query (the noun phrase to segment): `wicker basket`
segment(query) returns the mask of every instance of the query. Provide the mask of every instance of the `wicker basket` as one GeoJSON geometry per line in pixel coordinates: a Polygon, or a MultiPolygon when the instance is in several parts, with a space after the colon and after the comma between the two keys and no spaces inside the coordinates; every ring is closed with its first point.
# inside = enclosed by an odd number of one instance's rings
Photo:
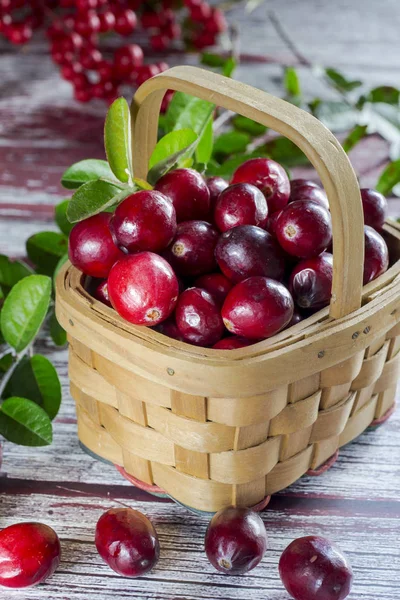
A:
{"type": "Polygon", "coordinates": [[[164,336],[148,328],[132,326],[87,293],[81,273],[67,264],[57,278],[57,318],[69,334],[71,392],[76,402],[80,440],[92,452],[124,468],[127,473],[149,485],[157,486],[179,501],[197,510],[214,511],[230,504],[252,506],[298,479],[310,469],[315,469],[393,407],[400,357],[400,231],[394,223],[387,223],[383,229],[392,255],[392,265],[384,275],[362,288],[363,258],[363,217],[358,184],[349,161],[337,140],[318,120],[294,106],[254,88],[196,68],[178,66],[144,83],[132,103],[135,176],[146,179],[149,156],[156,142],[159,107],[166,89],[179,90],[208,100],[257,121],[288,137],[304,151],[318,172],[331,204],[334,240],[334,276],[331,306],[272,338],[246,348],[230,351],[217,351],[190,346],[164,336]]]}

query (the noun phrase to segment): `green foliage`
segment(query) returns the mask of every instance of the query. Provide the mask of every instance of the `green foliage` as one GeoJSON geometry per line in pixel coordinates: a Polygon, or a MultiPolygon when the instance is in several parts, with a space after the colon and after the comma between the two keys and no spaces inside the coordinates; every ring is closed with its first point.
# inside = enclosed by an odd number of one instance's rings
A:
{"type": "Polygon", "coordinates": [[[0,255],[0,285],[4,288],[10,288],[22,279],[32,274],[33,272],[26,264],[20,261],[16,260],[10,260],[6,255],[0,255]]]}
{"type": "Polygon", "coordinates": [[[107,161],[94,159],[86,159],[74,164],[65,171],[61,180],[62,185],[67,189],[77,189],[82,185],[90,181],[95,181],[99,179],[114,180],[114,175],[107,161]]]}
{"type": "Polygon", "coordinates": [[[364,138],[367,133],[368,125],[356,125],[354,129],[350,132],[342,144],[343,148],[347,153],[351,150],[364,138]]]}
{"type": "Polygon", "coordinates": [[[326,68],[325,71],[326,76],[332,81],[336,88],[343,92],[349,92],[361,86],[363,81],[357,80],[350,80],[346,78],[343,74],[332,68],[326,68]]]}
{"type": "Polygon", "coordinates": [[[5,400],[0,407],[0,433],[5,439],[18,444],[28,446],[43,446],[51,444],[52,440],[52,427],[50,418],[44,410],[34,402],[26,398],[12,397],[5,400]]]}
{"type": "Polygon", "coordinates": [[[299,78],[296,69],[293,67],[286,67],[284,73],[284,85],[289,98],[297,98],[301,96],[301,90],[299,78]]]}
{"type": "Polygon", "coordinates": [[[56,232],[50,231],[48,232],[40,232],[31,236],[26,243],[26,248],[28,256],[32,262],[37,268],[40,273],[51,276],[55,268],[61,257],[67,252],[68,246],[68,238],[64,234],[56,232]]]}
{"type": "Polygon", "coordinates": [[[381,174],[379,178],[377,183],[376,188],[379,192],[385,195],[389,195],[392,191],[395,185],[400,184],[400,159],[388,164],[381,174]]]}
{"type": "Polygon", "coordinates": [[[105,123],[104,136],[105,148],[109,165],[115,176],[122,182],[127,183],[133,176],[131,146],[131,126],[129,106],[124,98],[117,98],[113,103],[108,111],[105,123]]]}
{"type": "Polygon", "coordinates": [[[234,128],[238,131],[242,131],[249,134],[253,137],[261,136],[266,133],[267,127],[247,117],[240,115],[236,115],[232,120],[234,128]]]}
{"type": "Polygon", "coordinates": [[[71,223],[75,223],[106,210],[114,206],[128,195],[135,190],[125,189],[122,190],[109,182],[100,179],[95,181],[90,181],[79,188],[72,197],[67,208],[67,217],[71,223]]]}
{"type": "Polygon", "coordinates": [[[67,216],[67,212],[70,201],[71,200],[67,199],[56,205],[55,210],[55,220],[60,230],[64,235],[68,236],[73,226],[70,222],[67,216]]]}
{"type": "Polygon", "coordinates": [[[172,131],[159,140],[150,158],[148,178],[149,182],[154,186],[158,179],[172,169],[181,166],[181,161],[190,157],[193,152],[198,141],[198,137],[196,133],[190,129],[181,129],[183,130],[172,131]]]}

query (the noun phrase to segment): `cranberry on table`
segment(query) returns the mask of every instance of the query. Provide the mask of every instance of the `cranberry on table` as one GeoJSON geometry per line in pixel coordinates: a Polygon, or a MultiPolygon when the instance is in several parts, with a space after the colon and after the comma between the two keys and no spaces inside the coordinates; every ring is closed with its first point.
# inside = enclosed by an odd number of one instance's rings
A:
{"type": "Polygon", "coordinates": [[[289,201],[290,189],[290,183],[285,170],[281,165],[271,159],[265,158],[255,158],[247,161],[237,168],[233,176],[231,183],[249,183],[254,185],[262,191],[267,201],[269,212],[272,213],[285,207],[289,201]]]}
{"type": "Polygon", "coordinates": [[[363,188],[361,191],[361,197],[363,206],[364,218],[364,223],[376,229],[381,229],[387,216],[388,204],[385,196],[373,189],[363,188]]]}
{"type": "Polygon", "coordinates": [[[307,536],[293,541],[282,553],[279,563],[279,573],[286,590],[296,600],[344,600],[350,592],[353,578],[352,570],[347,558],[336,545],[327,539],[317,536],[307,536]]]}
{"type": "Polygon", "coordinates": [[[52,575],[59,565],[61,552],[59,539],[53,528],[40,523],[30,522],[11,525],[0,532],[0,585],[10,588],[22,588],[36,585],[43,582],[52,575]]]}
{"type": "Polygon", "coordinates": [[[295,303],[301,308],[318,310],[328,305],[330,301],[331,296],[333,273],[333,255],[327,252],[323,252],[320,256],[300,261],[294,269],[290,277],[289,284],[289,288],[293,296],[295,303]]]}
{"type": "Polygon", "coordinates": [[[329,210],[329,203],[325,191],[314,183],[306,180],[293,180],[298,182],[297,185],[292,185],[295,182],[291,182],[291,195],[290,193],[289,204],[295,201],[308,200],[313,201],[319,204],[328,210],[329,210]]]}
{"type": "Polygon", "coordinates": [[[328,247],[332,240],[332,229],[330,213],[322,206],[312,201],[306,201],[298,200],[288,205],[282,212],[275,224],[275,230],[278,241],[282,248],[291,255],[301,258],[309,258],[318,255],[328,247]]]}
{"type": "Polygon", "coordinates": [[[223,322],[221,316],[220,309],[210,294],[203,289],[193,287],[186,290],[179,297],[177,304],[175,313],[176,323],[179,331],[186,342],[199,346],[211,346],[218,342],[222,337],[224,330],[223,322]]]}
{"type": "Polygon", "coordinates": [[[129,9],[125,9],[119,10],[118,9],[114,12],[115,18],[115,23],[114,28],[115,32],[123,36],[129,36],[135,29],[137,25],[137,19],[136,15],[134,11],[129,9]]]}
{"type": "Polygon", "coordinates": [[[242,337],[236,336],[231,336],[222,339],[213,346],[213,349],[229,350],[242,348],[253,344],[255,341],[248,340],[242,337]]]}
{"type": "Polygon", "coordinates": [[[242,225],[229,230],[220,236],[215,251],[216,260],[221,270],[227,278],[234,282],[238,282],[248,277],[260,275],[273,278],[280,281],[284,275],[285,263],[283,252],[273,236],[261,228],[250,225],[242,225]]]}
{"type": "Polygon", "coordinates": [[[142,250],[148,250],[156,252],[163,250],[170,244],[176,232],[177,227],[175,210],[170,200],[160,192],[143,190],[128,196],[116,209],[113,217],[110,222],[110,229],[117,244],[125,248],[130,252],[142,250]]]}
{"type": "Polygon", "coordinates": [[[95,289],[93,294],[95,298],[104,304],[110,307],[112,307],[112,305],[109,297],[107,280],[105,280],[100,283],[95,289]]]}
{"type": "Polygon", "coordinates": [[[264,228],[267,222],[268,216],[268,209],[266,200],[264,194],[256,187],[250,184],[244,183],[238,183],[230,186],[220,193],[215,206],[214,213],[214,221],[220,231],[224,232],[234,227],[241,225],[255,225],[264,228]]]}
{"type": "Polygon", "coordinates": [[[222,315],[225,326],[231,333],[253,340],[258,340],[270,337],[288,325],[292,318],[294,309],[293,299],[287,288],[282,284],[268,277],[255,276],[238,283],[229,293],[222,308],[222,315]]]}
{"type": "Polygon", "coordinates": [[[117,76],[123,78],[130,74],[131,71],[142,65],[144,56],[142,48],[136,44],[130,44],[117,49],[114,55],[114,62],[115,72],[117,76]]]}
{"type": "Polygon", "coordinates": [[[364,265],[363,284],[365,285],[378,277],[388,269],[389,263],[389,256],[387,244],[381,235],[376,230],[369,226],[365,225],[364,228],[364,240],[365,248],[364,265]]]}
{"type": "Polygon", "coordinates": [[[207,219],[210,207],[210,193],[203,176],[193,169],[178,169],[168,173],[159,179],[156,184],[155,189],[163,193],[171,199],[176,211],[178,223],[182,221],[207,219]]]}
{"type": "Polygon", "coordinates": [[[214,254],[219,235],[212,225],[204,221],[193,220],[179,223],[175,236],[170,246],[163,254],[166,259],[172,266],[177,274],[185,276],[195,276],[215,270],[216,266],[216,262],[214,254]]]}
{"type": "Polygon", "coordinates": [[[179,291],[177,277],[168,262],[159,255],[149,252],[141,252],[133,255],[125,256],[114,265],[110,272],[108,279],[108,291],[111,303],[120,316],[133,324],[151,326],[156,325],[167,318],[172,312],[175,307],[179,291]]]}
{"type": "Polygon", "coordinates": [[[156,530],[148,518],[138,511],[128,508],[118,508],[107,510],[100,518],[96,526],[95,541],[97,551],[106,563],[118,574],[132,578],[141,576],[149,572],[156,564],[159,558],[160,550],[159,542],[156,530]]]}
{"type": "Polygon", "coordinates": [[[211,273],[200,276],[196,279],[193,286],[204,289],[210,294],[218,305],[221,307],[227,295],[232,288],[233,284],[226,276],[221,273],[211,273]]]}
{"type": "Polygon", "coordinates": [[[209,524],[205,538],[205,549],[208,560],[217,570],[227,574],[238,575],[246,573],[255,568],[260,562],[265,554],[267,547],[267,536],[264,524],[260,516],[256,513],[246,508],[239,508],[231,506],[221,510],[214,515],[209,524]]]}
{"type": "Polygon", "coordinates": [[[229,185],[226,180],[217,176],[209,177],[206,181],[207,186],[210,192],[210,214],[213,215],[216,202],[220,193],[226,189],[229,185]]]}
{"type": "Polygon", "coordinates": [[[108,213],[100,213],[76,224],[72,229],[69,238],[69,258],[72,264],[79,269],[86,275],[98,278],[106,278],[112,266],[124,255],[114,242],[109,227],[109,223],[112,215],[108,213]]]}

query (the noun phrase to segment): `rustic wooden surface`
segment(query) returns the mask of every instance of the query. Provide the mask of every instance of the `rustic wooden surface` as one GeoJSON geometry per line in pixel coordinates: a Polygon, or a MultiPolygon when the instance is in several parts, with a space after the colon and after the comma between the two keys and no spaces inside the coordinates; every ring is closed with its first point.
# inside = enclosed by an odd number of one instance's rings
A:
{"type": "MultiPolygon", "coordinates": [[[[399,596],[400,559],[398,541],[400,533],[400,413],[376,431],[368,431],[357,441],[341,450],[340,458],[329,472],[318,478],[306,477],[275,497],[262,515],[269,533],[269,549],[259,568],[246,578],[227,577],[215,572],[206,560],[202,547],[207,518],[195,515],[169,501],[156,499],[130,486],[113,467],[97,462],[81,451],[77,442],[74,410],[68,387],[66,350],[55,350],[45,337],[36,349],[53,359],[63,384],[63,406],[55,422],[53,446],[39,450],[4,444],[0,483],[0,528],[20,520],[41,520],[56,528],[62,540],[63,558],[59,570],[46,584],[30,590],[0,592],[0,598],[35,600],[147,599],[190,600],[213,597],[219,600],[288,600],[277,573],[278,555],[293,538],[314,533],[332,537],[348,553],[356,575],[350,600],[397,600],[399,596]],[[94,525],[103,510],[123,504],[141,510],[153,519],[160,536],[162,551],[160,562],[151,575],[131,581],[117,576],[102,562],[93,545],[94,525]]],[[[52,228],[52,206],[66,195],[59,186],[60,173],[72,162],[85,157],[103,157],[102,126],[105,108],[101,105],[79,106],[72,101],[68,84],[62,82],[45,53],[45,45],[39,41],[18,52],[0,44],[1,79],[0,84],[0,251],[15,256],[24,254],[24,241],[33,232],[52,228]]],[[[270,0],[248,16],[240,6],[231,13],[231,23],[240,23],[242,53],[259,57],[257,62],[245,59],[236,77],[278,94],[283,64],[297,64],[307,96],[335,97],[305,66],[299,65],[299,56],[304,56],[311,62],[339,68],[351,77],[361,78],[367,85],[398,84],[398,72],[400,8],[397,0],[323,3],[318,0],[288,1],[270,0]]],[[[387,145],[377,136],[350,154],[364,185],[374,185],[381,163],[388,155],[387,145]]],[[[195,63],[195,58],[173,55],[170,61],[195,63]]],[[[390,214],[399,215],[398,201],[390,201],[390,214]]]]}

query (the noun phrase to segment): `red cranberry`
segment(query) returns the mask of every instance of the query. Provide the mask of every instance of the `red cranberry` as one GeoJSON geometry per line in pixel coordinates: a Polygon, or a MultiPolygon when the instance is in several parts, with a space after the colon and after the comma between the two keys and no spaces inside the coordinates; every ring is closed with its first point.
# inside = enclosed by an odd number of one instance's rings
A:
{"type": "Polygon", "coordinates": [[[25,23],[18,23],[8,26],[5,30],[5,34],[10,42],[17,45],[21,45],[27,43],[32,37],[33,32],[31,27],[25,23]]]}
{"type": "Polygon", "coordinates": [[[177,326],[185,341],[198,346],[212,346],[222,338],[224,329],[219,307],[210,294],[203,289],[197,288],[189,288],[180,295],[175,312],[177,326]]]}
{"type": "Polygon", "coordinates": [[[106,278],[115,262],[124,256],[120,249],[114,243],[109,227],[109,223],[111,216],[109,213],[100,213],[76,224],[72,229],[69,238],[69,257],[73,265],[79,269],[85,274],[93,277],[102,278],[106,278]]]}
{"type": "Polygon", "coordinates": [[[170,43],[170,39],[165,35],[157,34],[150,36],[150,43],[152,48],[157,52],[161,52],[165,51],[168,47],[170,43]]]}
{"type": "Polygon", "coordinates": [[[388,206],[386,198],[374,189],[363,188],[365,189],[361,189],[361,196],[364,214],[364,223],[376,229],[381,229],[383,225],[387,215],[388,206]]]}
{"type": "Polygon", "coordinates": [[[307,180],[297,180],[298,182],[302,182],[304,183],[299,183],[295,186],[292,189],[289,201],[291,203],[297,201],[301,201],[308,200],[313,201],[319,204],[328,210],[329,210],[329,203],[325,191],[318,186],[312,182],[307,182],[307,180]]]}
{"type": "Polygon", "coordinates": [[[250,225],[242,225],[226,232],[221,235],[215,250],[215,254],[218,264],[224,275],[234,282],[238,282],[251,276],[263,275],[280,281],[284,274],[285,264],[283,254],[275,239],[267,232],[258,227],[250,225]]]}
{"type": "Polygon", "coordinates": [[[177,228],[176,234],[171,245],[164,254],[165,257],[179,275],[188,276],[194,276],[209,272],[215,269],[217,265],[215,260],[214,253],[218,238],[218,233],[210,224],[204,221],[187,221],[179,224],[177,228]]]}
{"type": "Polygon", "coordinates": [[[238,336],[231,336],[222,339],[213,346],[213,349],[229,350],[233,349],[237,349],[248,346],[254,343],[254,342],[238,336]]]}
{"type": "Polygon", "coordinates": [[[98,0],[75,0],[75,4],[77,9],[82,12],[86,12],[92,9],[96,9],[98,6],[98,0]]]}
{"type": "Polygon", "coordinates": [[[209,190],[210,194],[210,214],[213,215],[216,202],[220,193],[228,187],[229,185],[227,181],[220,177],[214,176],[216,177],[211,177],[206,180],[207,186],[209,190]]]}
{"type": "Polygon", "coordinates": [[[130,74],[132,70],[142,65],[143,61],[143,51],[141,47],[136,44],[131,44],[117,49],[114,55],[114,64],[117,77],[123,78],[130,74]]]}
{"type": "Polygon", "coordinates": [[[291,275],[289,283],[289,288],[297,305],[302,308],[318,310],[328,305],[330,301],[332,285],[333,271],[333,255],[324,251],[320,256],[300,261],[294,269],[291,275]]]}
{"type": "Polygon", "coordinates": [[[89,88],[75,88],[74,91],[74,97],[78,102],[85,103],[89,102],[92,98],[93,96],[91,88],[87,87],[89,88]]]}
{"type": "Polygon", "coordinates": [[[108,289],[108,285],[107,280],[105,280],[100,283],[95,289],[93,294],[95,298],[104,304],[110,307],[112,307],[109,296],[108,289]]]}
{"type": "Polygon", "coordinates": [[[100,14],[99,13],[100,25],[100,32],[105,33],[113,30],[114,29],[116,20],[113,12],[109,10],[108,10],[100,14]]]}
{"type": "Polygon", "coordinates": [[[179,330],[174,319],[170,317],[155,327],[154,329],[160,333],[166,336],[179,341],[185,341],[179,330]]]}
{"type": "Polygon", "coordinates": [[[340,549],[327,539],[316,536],[309,536],[294,540],[282,553],[279,563],[279,573],[286,590],[296,600],[344,600],[350,592],[353,576],[351,567],[347,559],[340,549]]]}
{"type": "Polygon", "coordinates": [[[299,312],[295,309],[291,320],[287,326],[287,328],[293,326],[303,320],[303,317],[300,312],[299,312]]]}
{"type": "Polygon", "coordinates": [[[268,217],[266,226],[265,227],[266,230],[273,235],[277,234],[276,233],[275,229],[277,220],[281,214],[282,210],[281,211],[277,211],[273,213],[268,217]]]}
{"type": "Polygon", "coordinates": [[[64,65],[61,70],[61,74],[62,76],[65,80],[73,82],[74,79],[77,74],[81,74],[82,72],[82,65],[78,63],[73,63],[75,64],[68,65],[64,65]]]}
{"type": "Polygon", "coordinates": [[[273,160],[266,158],[255,158],[247,161],[237,168],[233,176],[231,183],[251,183],[260,189],[266,197],[268,206],[269,212],[272,213],[285,207],[289,200],[290,188],[290,184],[286,172],[283,167],[273,160]]]}
{"type": "Polygon", "coordinates": [[[261,561],[267,549],[267,536],[264,524],[260,516],[256,513],[246,508],[239,508],[231,506],[223,509],[216,513],[210,521],[205,538],[205,550],[209,561],[217,570],[227,574],[239,575],[254,569],[261,561]]]}
{"type": "Polygon", "coordinates": [[[213,273],[209,274],[203,275],[196,279],[193,286],[205,289],[211,295],[217,304],[221,307],[229,291],[232,289],[233,285],[231,281],[221,273],[213,273]]]}
{"type": "Polygon", "coordinates": [[[182,221],[186,221],[194,219],[206,219],[208,215],[210,204],[210,193],[206,184],[202,176],[196,171],[192,169],[178,169],[165,174],[157,183],[155,188],[169,197],[172,201],[176,210],[178,223],[182,221]]]}
{"type": "Polygon", "coordinates": [[[295,192],[298,188],[305,187],[313,187],[318,189],[322,189],[318,184],[311,180],[299,178],[290,181],[290,186],[291,194],[295,192]]]}
{"type": "Polygon", "coordinates": [[[363,283],[364,285],[378,277],[386,271],[389,265],[389,260],[388,249],[385,241],[381,235],[370,226],[364,225],[364,232],[365,253],[364,262],[364,268],[363,283]]]}
{"type": "Polygon", "coordinates": [[[288,289],[282,284],[267,277],[255,276],[238,283],[229,293],[222,308],[222,315],[225,326],[231,333],[253,340],[258,340],[270,337],[285,327],[292,319],[294,307],[293,300],[288,289]]]}
{"type": "Polygon", "coordinates": [[[74,27],[75,31],[79,34],[84,38],[87,38],[100,30],[100,20],[95,11],[90,11],[87,13],[78,13],[75,20],[74,27]]]}
{"type": "Polygon", "coordinates": [[[167,247],[171,242],[177,229],[175,209],[169,199],[160,192],[143,190],[135,193],[126,198],[116,209],[110,224],[111,231],[118,245],[124,247],[130,252],[141,250],[148,250],[157,252],[167,247]]]}
{"type": "Polygon", "coordinates": [[[115,264],[111,270],[108,279],[108,291],[111,302],[116,311],[129,322],[138,325],[156,325],[167,318],[172,312],[176,304],[178,293],[178,281],[170,265],[162,257],[150,252],[141,252],[137,254],[126,256],[115,264]]]}
{"type": "Polygon", "coordinates": [[[159,542],[156,530],[148,518],[141,513],[130,508],[118,508],[107,510],[100,518],[96,526],[95,541],[97,551],[106,563],[117,573],[126,577],[139,577],[149,572],[156,564],[159,558],[160,550],[159,542]]]}
{"type": "Polygon", "coordinates": [[[95,48],[85,48],[80,55],[80,60],[81,64],[84,68],[89,70],[92,69],[96,69],[103,61],[103,57],[100,51],[95,48]]]}
{"type": "Polygon", "coordinates": [[[228,187],[220,194],[216,203],[214,213],[214,220],[221,233],[239,225],[255,225],[264,228],[267,222],[268,214],[268,209],[265,197],[261,191],[256,187],[250,184],[244,183],[239,183],[228,187]]]}
{"type": "Polygon", "coordinates": [[[137,19],[136,15],[134,11],[129,9],[125,9],[119,10],[115,13],[115,23],[114,28],[115,32],[123,36],[129,36],[135,29],[137,25],[137,19]]]}
{"type": "Polygon", "coordinates": [[[137,86],[139,86],[149,79],[160,73],[159,67],[155,64],[149,64],[147,65],[142,65],[137,69],[137,73],[134,78],[137,86]]]}
{"type": "Polygon", "coordinates": [[[59,538],[53,529],[46,525],[39,523],[31,522],[11,525],[0,532],[0,585],[10,588],[23,588],[36,585],[43,582],[52,575],[59,565],[61,552],[59,538]]]}
{"type": "Polygon", "coordinates": [[[284,250],[290,254],[302,258],[309,258],[318,255],[328,247],[332,240],[332,233],[331,218],[329,213],[326,209],[312,201],[296,201],[287,206],[277,220],[275,226],[275,230],[278,241],[284,250]]]}

